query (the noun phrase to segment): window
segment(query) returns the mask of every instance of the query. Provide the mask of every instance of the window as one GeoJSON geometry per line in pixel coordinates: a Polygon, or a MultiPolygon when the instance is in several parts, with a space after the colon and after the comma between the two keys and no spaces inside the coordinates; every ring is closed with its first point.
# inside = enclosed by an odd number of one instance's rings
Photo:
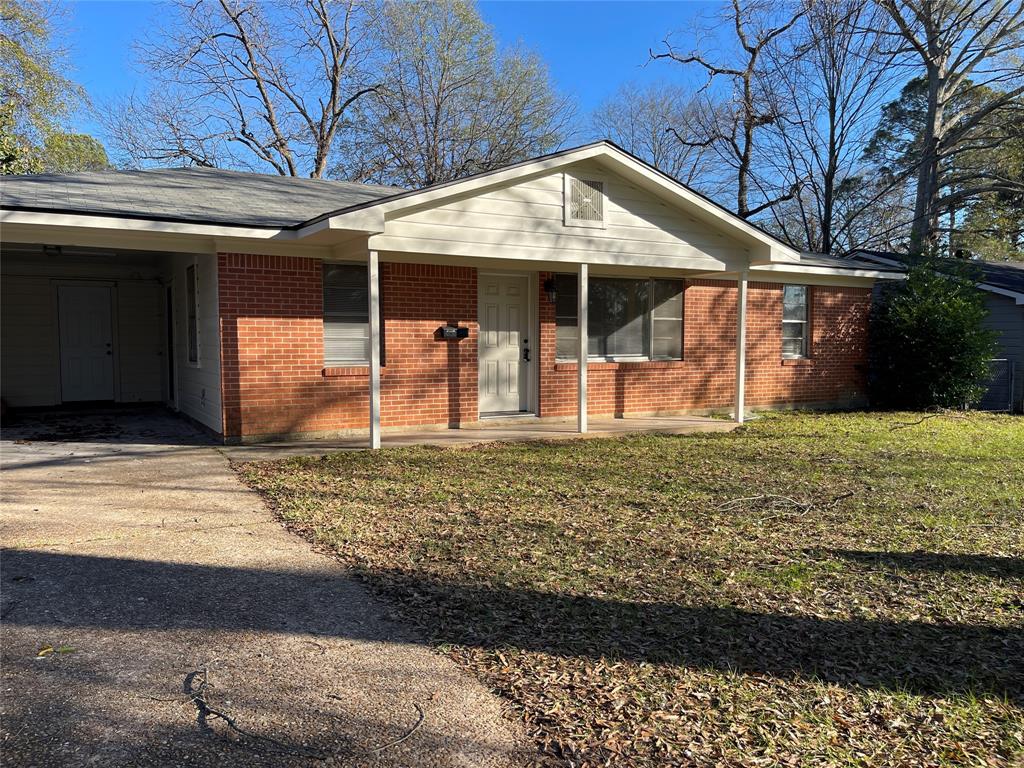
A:
{"type": "Polygon", "coordinates": [[[186,291],[187,313],[187,349],[188,361],[192,363],[198,363],[199,359],[198,316],[198,289],[196,264],[186,266],[186,291]]]}
{"type": "Polygon", "coordinates": [[[341,366],[355,364],[366,364],[369,359],[369,296],[367,266],[360,264],[323,264],[324,361],[326,366],[341,366]]]}
{"type": "MultiPolygon", "coordinates": [[[[681,359],[683,334],[683,282],[678,280],[611,278],[590,278],[589,283],[588,326],[588,357],[600,359],[681,359]]],[[[556,357],[560,359],[576,359],[578,339],[577,326],[577,275],[556,275],[556,357]]]]}
{"type": "Polygon", "coordinates": [[[785,285],[783,289],[782,344],[782,357],[788,359],[804,358],[808,356],[809,323],[808,318],[808,286],[796,285],[785,285]]]}
{"type": "Polygon", "coordinates": [[[581,179],[566,175],[565,179],[564,202],[565,225],[604,227],[604,185],[602,181],[581,179]]]}

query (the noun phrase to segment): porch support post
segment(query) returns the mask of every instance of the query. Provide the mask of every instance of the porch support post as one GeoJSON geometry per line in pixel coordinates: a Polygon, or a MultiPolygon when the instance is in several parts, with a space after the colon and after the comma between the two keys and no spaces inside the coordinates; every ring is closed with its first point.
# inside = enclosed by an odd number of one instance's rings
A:
{"type": "Polygon", "coordinates": [[[370,250],[368,254],[369,337],[369,449],[379,449],[381,445],[380,393],[380,302],[378,273],[379,269],[378,251],[370,250]]]}
{"type": "Polygon", "coordinates": [[[745,396],[746,334],[745,336],[747,303],[748,271],[743,269],[739,274],[737,281],[737,328],[736,361],[735,416],[735,421],[740,424],[744,423],[745,396]]]}
{"type": "Polygon", "coordinates": [[[581,264],[579,268],[578,287],[578,348],[577,352],[578,388],[578,433],[584,433],[588,432],[587,409],[587,366],[589,345],[588,340],[588,295],[589,289],[588,264],[581,264]]]}

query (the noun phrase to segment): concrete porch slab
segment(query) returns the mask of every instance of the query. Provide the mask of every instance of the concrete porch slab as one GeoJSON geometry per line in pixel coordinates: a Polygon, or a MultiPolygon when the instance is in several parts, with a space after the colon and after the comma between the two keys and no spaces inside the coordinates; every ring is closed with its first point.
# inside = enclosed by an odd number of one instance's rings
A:
{"type": "MultiPolygon", "coordinates": [[[[707,432],[730,432],[738,426],[734,421],[688,415],[683,416],[630,417],[624,418],[599,417],[590,419],[590,431],[584,434],[577,433],[575,421],[525,420],[521,418],[486,420],[470,428],[439,430],[420,430],[386,433],[382,435],[382,449],[423,445],[449,447],[466,447],[488,442],[526,442],[538,440],[558,440],[589,439],[631,434],[685,434],[707,432]]],[[[317,456],[340,451],[366,450],[367,437],[363,434],[338,438],[298,441],[257,443],[224,446],[220,449],[233,461],[267,461],[299,456],[317,456]]]]}

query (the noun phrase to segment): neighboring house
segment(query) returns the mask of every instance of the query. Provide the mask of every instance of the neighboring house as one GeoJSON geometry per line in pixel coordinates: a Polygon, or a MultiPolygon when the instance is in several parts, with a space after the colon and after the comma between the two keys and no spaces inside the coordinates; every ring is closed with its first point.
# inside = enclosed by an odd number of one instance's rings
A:
{"type": "MultiPolygon", "coordinates": [[[[978,288],[984,292],[988,311],[985,325],[998,333],[999,350],[997,355],[1000,361],[993,365],[993,380],[981,406],[991,409],[1024,412],[1024,264],[1001,263],[977,261],[972,263],[983,273],[978,288]]],[[[851,256],[861,262],[870,262],[886,268],[898,268],[902,265],[899,254],[885,251],[857,250],[851,256]]]]}
{"type": "Polygon", "coordinates": [[[587,414],[620,415],[699,413],[779,406],[842,407],[865,402],[866,322],[873,282],[896,274],[888,267],[801,254],[608,142],[597,142],[458,181],[416,191],[197,168],[4,178],[0,183],[3,288],[2,393],[9,406],[53,406],[74,401],[165,402],[230,441],[323,435],[370,429],[371,444],[379,444],[380,427],[459,426],[506,415],[576,419],[585,431],[587,414]],[[581,346],[588,361],[581,372],[576,363],[581,346]]]}

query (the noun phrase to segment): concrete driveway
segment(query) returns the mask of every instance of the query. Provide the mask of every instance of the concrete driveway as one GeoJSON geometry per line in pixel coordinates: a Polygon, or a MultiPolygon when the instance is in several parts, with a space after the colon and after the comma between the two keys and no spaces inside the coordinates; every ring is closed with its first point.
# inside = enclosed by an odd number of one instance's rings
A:
{"type": "Polygon", "coordinates": [[[4,432],[2,486],[2,732],[0,746],[5,766],[147,765],[242,765],[508,766],[528,763],[527,740],[503,714],[500,701],[438,654],[418,643],[390,612],[333,562],[281,528],[254,494],[238,482],[221,451],[186,424],[170,416],[145,412],[136,416],[72,417],[58,423],[39,422],[4,432]]]}

